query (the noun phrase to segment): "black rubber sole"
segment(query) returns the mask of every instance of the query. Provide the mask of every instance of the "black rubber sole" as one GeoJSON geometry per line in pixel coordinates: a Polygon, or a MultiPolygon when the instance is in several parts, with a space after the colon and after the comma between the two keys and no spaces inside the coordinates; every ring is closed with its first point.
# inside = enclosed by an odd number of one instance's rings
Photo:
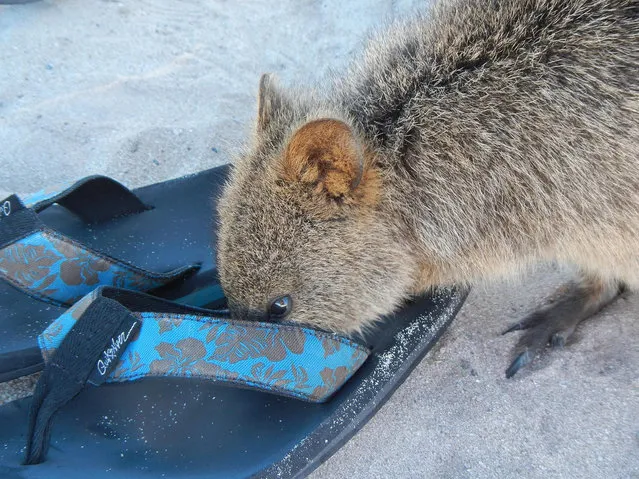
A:
{"type": "Polygon", "coordinates": [[[0,476],[6,478],[93,478],[169,477],[178,478],[240,478],[255,477],[274,478],[305,477],[338,449],[360,429],[388,399],[435,343],[462,306],[468,292],[456,290],[441,290],[432,295],[421,297],[381,324],[377,332],[364,339],[373,347],[374,353],[346,385],[326,404],[313,404],[254,391],[225,387],[202,381],[183,379],[146,379],[138,382],[108,385],[97,388],[89,387],[64,408],[54,420],[51,444],[47,461],[37,466],[22,466],[30,398],[0,406],[0,476]]]}
{"type": "MultiPolygon", "coordinates": [[[[215,215],[214,200],[219,194],[230,169],[229,164],[189,176],[151,185],[134,190],[144,203],[153,206],[151,210],[99,224],[89,226],[64,208],[55,205],[40,213],[40,218],[50,227],[94,249],[147,270],[163,272],[189,264],[202,263],[197,274],[151,292],[166,299],[197,297],[197,306],[214,305],[207,300],[217,300],[222,292],[216,287],[217,279],[215,249],[217,219],[215,215]]],[[[0,383],[41,369],[43,362],[35,339],[50,323],[67,309],[34,298],[0,279],[0,383]]]]}

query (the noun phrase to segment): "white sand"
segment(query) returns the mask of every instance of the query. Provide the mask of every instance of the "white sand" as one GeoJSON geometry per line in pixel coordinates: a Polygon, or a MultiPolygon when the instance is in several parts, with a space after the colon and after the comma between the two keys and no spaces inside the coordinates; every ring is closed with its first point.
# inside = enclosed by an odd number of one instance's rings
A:
{"type": "MultiPolygon", "coordinates": [[[[260,72],[276,72],[285,83],[318,80],[330,68],[341,68],[371,26],[421,3],[416,0],[393,2],[370,0],[355,2],[324,1],[136,0],[123,1],[63,0],[0,8],[0,193],[34,191],[40,187],[94,173],[109,174],[134,187],[227,162],[246,133],[255,108],[255,91],[260,72]]],[[[433,477],[539,477],[620,478],[639,477],[639,296],[624,297],[579,329],[573,342],[564,351],[554,352],[533,370],[508,381],[503,377],[517,335],[499,336],[503,327],[542,301],[563,278],[548,269],[526,278],[523,284],[477,287],[444,339],[370,423],[352,440],[313,475],[318,478],[433,477]]],[[[18,396],[30,382],[0,386],[0,399],[18,396]]]]}

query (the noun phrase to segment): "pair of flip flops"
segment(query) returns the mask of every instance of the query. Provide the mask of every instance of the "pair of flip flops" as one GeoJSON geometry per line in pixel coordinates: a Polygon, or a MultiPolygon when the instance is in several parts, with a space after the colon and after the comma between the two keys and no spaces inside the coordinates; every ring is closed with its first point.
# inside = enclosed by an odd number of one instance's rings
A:
{"type": "Polygon", "coordinates": [[[104,177],[86,179],[66,190],[23,201],[10,196],[9,214],[0,219],[0,329],[8,339],[1,342],[0,367],[5,379],[36,370],[46,364],[33,396],[0,407],[0,476],[9,478],[106,477],[304,477],[356,433],[388,398],[433,345],[463,304],[467,292],[451,288],[415,299],[366,336],[348,338],[294,324],[233,321],[223,309],[224,299],[216,279],[211,233],[212,199],[227,175],[227,166],[188,177],[131,191],[104,177]],[[10,228],[1,224],[12,217],[10,228]]]}

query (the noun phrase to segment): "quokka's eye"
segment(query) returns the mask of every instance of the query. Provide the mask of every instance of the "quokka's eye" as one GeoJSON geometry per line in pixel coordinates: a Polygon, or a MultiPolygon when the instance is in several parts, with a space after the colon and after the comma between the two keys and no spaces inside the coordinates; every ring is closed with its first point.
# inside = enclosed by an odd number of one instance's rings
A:
{"type": "Polygon", "coordinates": [[[273,300],[269,307],[269,315],[270,319],[276,320],[280,320],[286,317],[290,312],[292,308],[292,300],[290,296],[284,295],[273,300]]]}

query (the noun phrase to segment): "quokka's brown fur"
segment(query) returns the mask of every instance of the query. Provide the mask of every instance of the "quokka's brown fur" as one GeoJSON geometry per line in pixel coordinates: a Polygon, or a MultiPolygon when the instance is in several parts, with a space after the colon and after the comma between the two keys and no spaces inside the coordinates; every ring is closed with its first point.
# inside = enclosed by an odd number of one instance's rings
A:
{"type": "Polygon", "coordinates": [[[578,322],[614,298],[621,284],[639,288],[639,0],[462,0],[437,6],[422,16],[393,26],[377,36],[345,75],[318,89],[282,91],[268,75],[260,82],[258,116],[253,142],[238,159],[220,202],[219,262],[222,284],[236,316],[267,319],[271,300],[289,294],[294,302],[288,319],[343,333],[361,330],[402,303],[410,295],[438,285],[468,283],[518,271],[529,264],[549,260],[578,265],[582,277],[569,286],[567,295],[512,328],[542,327],[545,332],[520,345],[525,352],[567,337],[578,322]]]}

